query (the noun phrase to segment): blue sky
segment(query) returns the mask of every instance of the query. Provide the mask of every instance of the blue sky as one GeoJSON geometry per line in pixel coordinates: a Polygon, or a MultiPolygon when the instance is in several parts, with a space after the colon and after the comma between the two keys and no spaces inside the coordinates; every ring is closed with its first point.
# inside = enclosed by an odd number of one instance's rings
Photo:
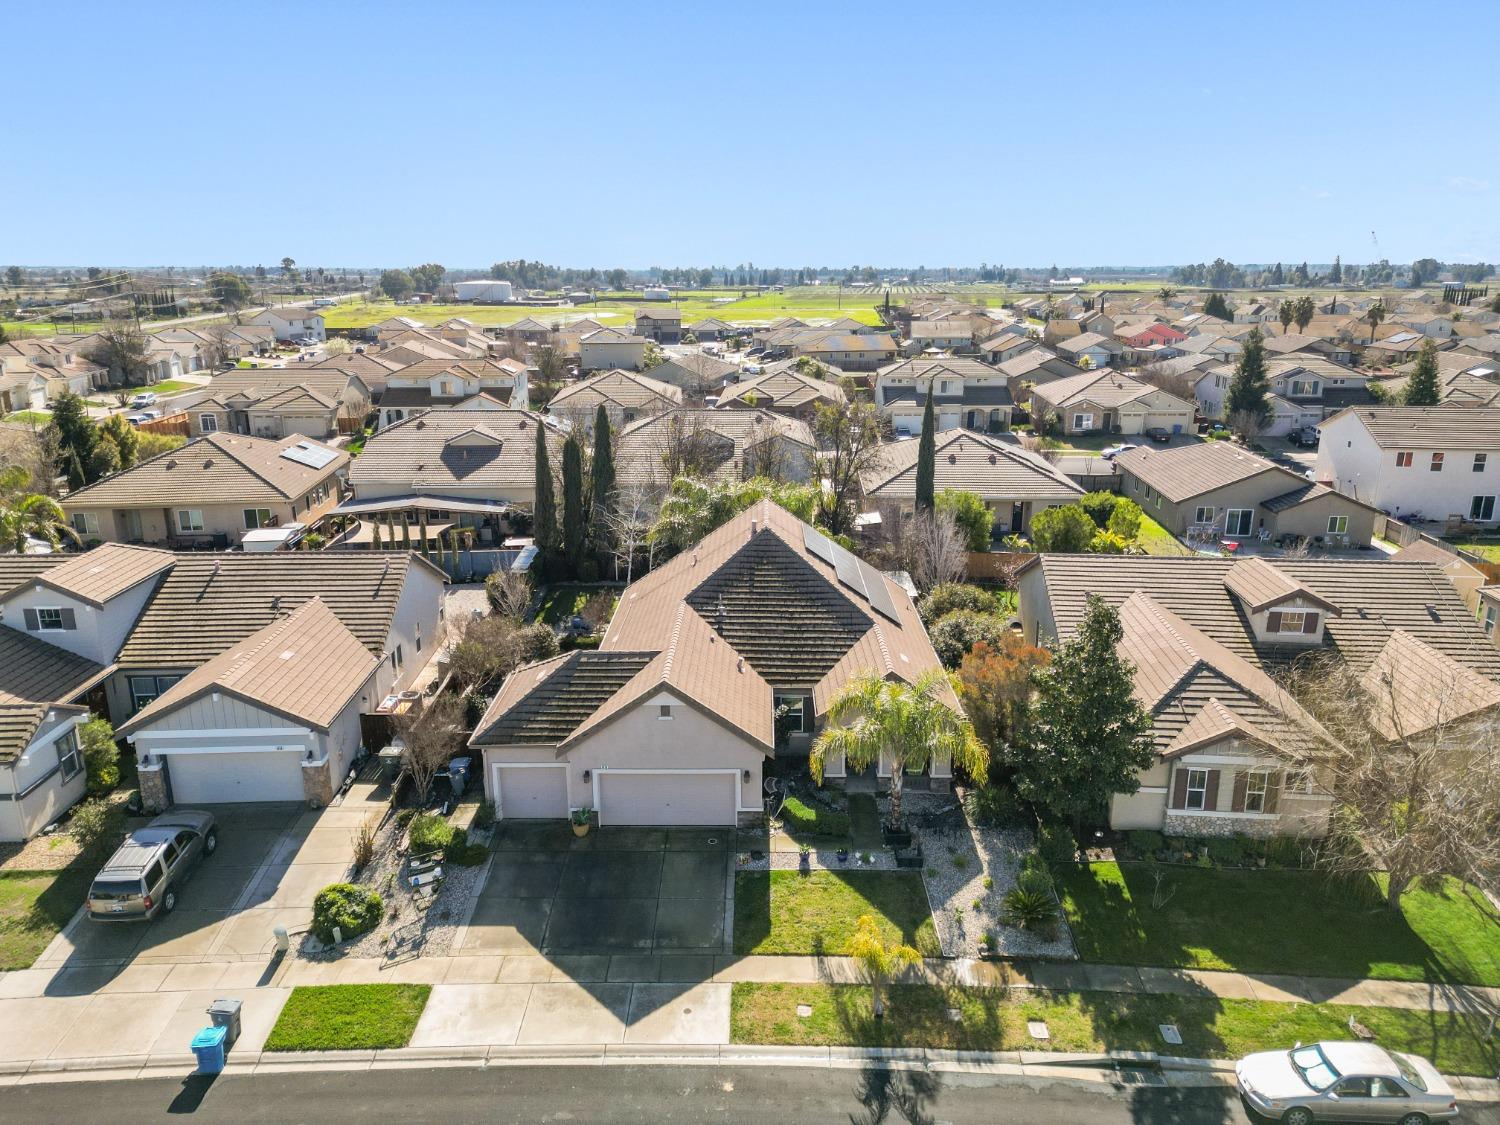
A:
{"type": "Polygon", "coordinates": [[[1469,5],[1430,20],[1407,3],[1113,4],[707,3],[239,3],[12,5],[4,27],[16,50],[7,62],[7,171],[0,179],[0,264],[270,264],[288,254],[304,265],[476,265],[513,257],[596,266],[925,264],[1090,265],[1230,260],[1500,260],[1500,100],[1493,91],[1500,4],[1469,5]]]}

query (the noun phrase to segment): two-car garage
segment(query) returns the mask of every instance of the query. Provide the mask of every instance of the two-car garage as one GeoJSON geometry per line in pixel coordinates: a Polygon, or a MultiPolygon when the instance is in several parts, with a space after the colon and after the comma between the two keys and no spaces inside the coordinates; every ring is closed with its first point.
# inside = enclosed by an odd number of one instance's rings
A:
{"type": "Polygon", "coordinates": [[[570,802],[568,792],[568,767],[562,764],[494,763],[492,774],[497,816],[502,819],[563,819],[573,807],[595,807],[600,826],[733,826],[736,822],[741,771],[733,769],[672,770],[624,769],[592,769],[581,799],[570,802]]]}
{"type": "Polygon", "coordinates": [[[173,800],[178,806],[209,803],[272,802],[302,801],[304,797],[301,763],[303,754],[302,750],[281,751],[183,753],[165,753],[173,800]]]}

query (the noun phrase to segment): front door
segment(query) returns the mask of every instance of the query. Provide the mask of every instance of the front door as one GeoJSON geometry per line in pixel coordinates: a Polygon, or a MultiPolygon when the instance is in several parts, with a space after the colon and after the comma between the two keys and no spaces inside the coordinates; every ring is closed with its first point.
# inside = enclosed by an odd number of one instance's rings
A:
{"type": "Polygon", "coordinates": [[[1012,503],[1012,511],[1010,523],[1010,529],[1013,534],[1017,534],[1021,533],[1023,529],[1024,509],[1023,503],[1019,502],[1012,503]]]}
{"type": "Polygon", "coordinates": [[[123,531],[123,541],[127,543],[139,542],[143,539],[141,522],[139,510],[129,509],[121,512],[120,525],[123,531]]]}

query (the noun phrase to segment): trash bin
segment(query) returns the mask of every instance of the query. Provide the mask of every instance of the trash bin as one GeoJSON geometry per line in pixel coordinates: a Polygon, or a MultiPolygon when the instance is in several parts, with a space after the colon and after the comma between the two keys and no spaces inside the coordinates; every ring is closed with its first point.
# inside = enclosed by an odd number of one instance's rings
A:
{"type": "Polygon", "coordinates": [[[393,745],[385,747],[376,753],[379,761],[383,780],[388,783],[394,783],[400,772],[403,747],[393,745]]]}
{"type": "Polygon", "coordinates": [[[204,1074],[216,1074],[222,1072],[225,1064],[225,1039],[228,1028],[215,1026],[203,1028],[192,1040],[191,1048],[198,1061],[197,1072],[204,1074]]]}
{"type": "Polygon", "coordinates": [[[241,1015],[242,1001],[235,999],[216,999],[206,1010],[214,1027],[223,1028],[227,1031],[224,1046],[226,1052],[232,1049],[241,1032],[241,1015]]]}
{"type": "Polygon", "coordinates": [[[471,764],[471,759],[467,757],[459,757],[451,760],[448,769],[448,776],[452,793],[455,799],[461,796],[465,790],[471,764]]]}

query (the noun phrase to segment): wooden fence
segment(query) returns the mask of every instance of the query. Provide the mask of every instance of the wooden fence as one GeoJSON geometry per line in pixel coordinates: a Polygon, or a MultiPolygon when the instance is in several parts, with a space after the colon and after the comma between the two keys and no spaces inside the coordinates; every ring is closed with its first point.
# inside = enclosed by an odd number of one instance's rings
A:
{"type": "Polygon", "coordinates": [[[1000,551],[1002,552],[969,552],[967,556],[967,573],[970,580],[987,581],[1006,581],[1013,577],[1016,571],[1029,559],[1034,557],[1034,553],[1026,552],[1000,551]]]}
{"type": "Polygon", "coordinates": [[[175,435],[186,437],[190,437],[190,427],[188,414],[184,411],[180,411],[155,420],[141,423],[135,428],[140,432],[175,435]]]}
{"type": "Polygon", "coordinates": [[[1388,516],[1376,515],[1373,526],[1373,534],[1405,548],[1419,542],[1425,542],[1455,556],[1484,573],[1487,583],[1500,582],[1500,564],[1480,555],[1459,548],[1445,540],[1388,516]]]}

